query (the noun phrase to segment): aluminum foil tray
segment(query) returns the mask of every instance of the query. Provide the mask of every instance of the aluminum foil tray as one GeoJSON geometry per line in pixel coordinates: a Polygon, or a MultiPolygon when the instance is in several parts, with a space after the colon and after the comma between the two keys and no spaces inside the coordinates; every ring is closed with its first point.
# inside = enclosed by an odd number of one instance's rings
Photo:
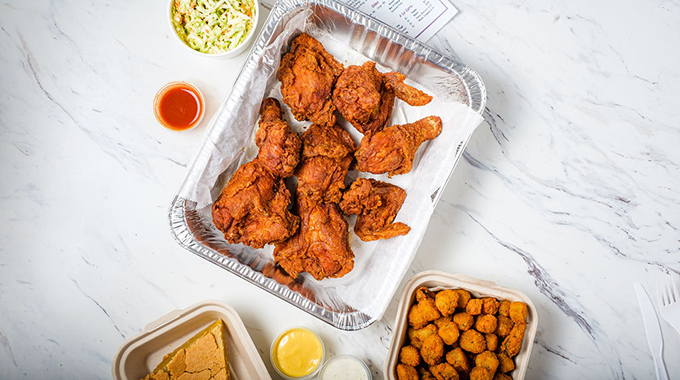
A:
{"type": "MultiPolygon", "coordinates": [[[[305,28],[319,28],[331,33],[334,38],[347,44],[347,48],[360,53],[382,66],[405,74],[409,79],[430,89],[436,87],[435,96],[444,96],[451,101],[465,104],[479,114],[483,112],[486,100],[486,90],[478,74],[463,64],[434,50],[429,47],[354,9],[333,0],[280,0],[274,6],[230,93],[211,120],[206,132],[206,141],[191,165],[183,186],[203,174],[199,162],[203,153],[216,145],[226,144],[233,153],[223,159],[223,172],[210,189],[210,194],[214,200],[232,174],[240,165],[247,150],[248,139],[229,138],[227,128],[249,128],[248,135],[252,136],[257,126],[257,113],[243,110],[257,109],[264,96],[277,84],[271,73],[279,58],[272,60],[269,48],[273,41],[285,36],[288,49],[291,40],[300,32],[291,32],[288,23],[302,15],[305,20],[305,28]],[[267,69],[270,73],[268,79],[260,78],[267,69]],[[218,132],[222,133],[218,141],[214,136],[218,132]]],[[[413,248],[407,264],[385,274],[380,286],[374,289],[380,308],[369,313],[350,306],[335,286],[328,286],[333,280],[316,281],[305,273],[294,280],[274,264],[271,248],[256,250],[240,244],[231,246],[213,224],[210,205],[200,206],[198,201],[177,194],[172,203],[169,212],[172,235],[182,247],[326,322],[342,330],[360,330],[381,318],[415,254],[423,235],[414,237],[413,248]]],[[[446,164],[447,179],[429,197],[433,209],[440,196],[469,139],[469,134],[466,139],[452,144],[451,149],[455,149],[455,160],[446,164]]],[[[350,280],[343,284],[345,291],[354,285],[350,280]]],[[[357,292],[366,292],[362,287],[357,292]]]]}

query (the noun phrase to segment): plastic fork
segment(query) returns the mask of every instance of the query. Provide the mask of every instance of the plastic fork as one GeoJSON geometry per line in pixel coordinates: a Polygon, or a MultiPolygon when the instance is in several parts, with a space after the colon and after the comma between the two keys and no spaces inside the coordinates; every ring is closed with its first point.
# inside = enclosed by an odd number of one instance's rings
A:
{"type": "Polygon", "coordinates": [[[671,274],[668,274],[662,281],[659,287],[659,310],[662,317],[680,334],[680,294],[671,274]]]}

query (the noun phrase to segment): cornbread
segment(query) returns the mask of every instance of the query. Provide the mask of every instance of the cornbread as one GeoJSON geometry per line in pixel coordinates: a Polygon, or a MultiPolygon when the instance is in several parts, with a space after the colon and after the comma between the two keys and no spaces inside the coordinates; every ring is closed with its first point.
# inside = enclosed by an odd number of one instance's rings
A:
{"type": "Polygon", "coordinates": [[[230,380],[230,374],[227,349],[225,338],[226,334],[226,328],[222,319],[218,319],[172,352],[164,357],[162,362],[157,366],[153,372],[142,379],[143,380],[230,380]]]}

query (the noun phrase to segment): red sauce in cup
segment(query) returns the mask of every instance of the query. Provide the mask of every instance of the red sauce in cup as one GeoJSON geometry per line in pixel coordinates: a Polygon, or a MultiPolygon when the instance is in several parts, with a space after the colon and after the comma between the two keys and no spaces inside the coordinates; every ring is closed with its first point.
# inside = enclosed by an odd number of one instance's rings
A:
{"type": "Polygon", "coordinates": [[[203,98],[199,90],[194,86],[186,82],[172,82],[163,87],[157,94],[154,103],[154,109],[155,115],[160,124],[169,129],[175,131],[184,131],[192,128],[199,124],[202,119],[204,112],[204,103],[203,98]]]}

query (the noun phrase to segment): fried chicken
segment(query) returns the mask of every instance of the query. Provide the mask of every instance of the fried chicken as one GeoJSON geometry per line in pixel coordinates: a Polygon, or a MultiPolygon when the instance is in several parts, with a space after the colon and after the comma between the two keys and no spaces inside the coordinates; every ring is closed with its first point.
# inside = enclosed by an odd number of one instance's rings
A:
{"type": "Polygon", "coordinates": [[[356,146],[348,132],[338,125],[326,126],[313,124],[301,136],[303,142],[302,161],[296,170],[295,175],[298,179],[296,210],[301,219],[299,231],[289,239],[276,245],[274,256],[276,263],[295,279],[301,272],[308,272],[317,280],[329,277],[340,277],[351,271],[354,265],[354,255],[349,245],[349,225],[340,212],[337,203],[341,198],[345,180],[356,146]]]}
{"type": "Polygon", "coordinates": [[[298,179],[298,194],[303,194],[309,198],[320,202],[333,203],[338,203],[341,199],[342,195],[342,191],[345,187],[344,181],[348,172],[349,166],[354,157],[350,155],[341,160],[330,158],[323,156],[318,156],[304,160],[297,169],[295,174],[298,179]]]}
{"type": "Polygon", "coordinates": [[[387,173],[391,176],[410,172],[417,149],[424,142],[435,138],[441,133],[442,127],[441,117],[429,116],[410,124],[394,125],[388,127],[377,133],[363,137],[359,148],[355,154],[357,161],[357,170],[377,174],[387,173]]]}
{"type": "Polygon", "coordinates": [[[317,280],[321,280],[327,277],[341,277],[353,270],[354,262],[354,255],[349,245],[349,237],[348,224],[335,203],[321,203],[298,193],[296,209],[301,218],[301,223],[298,232],[289,239],[277,244],[274,251],[275,261],[293,278],[297,278],[300,272],[308,272],[317,280]]]}
{"type": "Polygon", "coordinates": [[[333,94],[333,100],[335,105],[344,118],[363,134],[371,134],[379,131],[385,127],[391,115],[394,103],[395,95],[413,106],[421,106],[430,102],[432,97],[404,83],[405,76],[399,73],[391,72],[383,74],[377,70],[375,62],[367,61],[361,66],[350,66],[345,69],[338,79],[333,94]]]}
{"type": "Polygon", "coordinates": [[[299,217],[290,213],[288,209],[291,199],[290,194],[283,180],[271,174],[259,160],[255,159],[239,168],[232,177],[213,206],[212,213],[215,226],[224,233],[225,239],[232,244],[242,243],[255,248],[261,248],[266,244],[282,241],[295,233],[299,225],[299,217]]]}
{"type": "Polygon", "coordinates": [[[336,159],[341,159],[349,155],[353,155],[357,148],[355,143],[348,132],[339,125],[335,124],[329,127],[325,127],[317,124],[312,124],[301,136],[303,143],[302,157],[306,159],[318,156],[323,156],[336,159]]]}
{"type": "Polygon", "coordinates": [[[281,109],[278,101],[272,98],[268,98],[264,100],[260,109],[260,116],[259,127],[256,133],[256,144],[259,148],[258,157],[260,163],[266,167],[268,171],[276,176],[284,178],[290,177],[299,163],[302,143],[300,138],[292,131],[289,126],[281,117],[281,109]]]}
{"type": "Polygon", "coordinates": [[[422,106],[428,104],[433,98],[429,95],[404,83],[405,77],[403,74],[396,72],[389,72],[382,75],[384,76],[385,86],[391,89],[399,99],[404,101],[411,106],[422,106]]]}
{"type": "Polygon", "coordinates": [[[284,103],[289,106],[296,119],[300,121],[308,120],[314,123],[327,126],[331,126],[335,124],[334,106],[331,97],[333,87],[338,77],[342,73],[344,66],[325,50],[321,43],[306,33],[302,33],[292,41],[291,50],[283,56],[278,74],[284,103]]]}
{"type": "Polygon", "coordinates": [[[381,239],[387,239],[401,235],[405,235],[410,231],[410,227],[401,222],[393,223],[393,222],[405,199],[407,193],[398,186],[372,179],[358,178],[343,195],[342,200],[339,205],[343,213],[347,215],[358,215],[354,229],[357,236],[364,241],[371,241],[381,239]]]}
{"type": "Polygon", "coordinates": [[[295,174],[298,179],[298,187],[297,192],[312,200],[337,203],[342,198],[342,191],[345,187],[344,181],[353,158],[353,154],[356,150],[356,146],[348,132],[336,124],[331,127],[326,127],[314,124],[302,134],[303,146],[302,154],[303,160],[296,170],[295,174]]]}

